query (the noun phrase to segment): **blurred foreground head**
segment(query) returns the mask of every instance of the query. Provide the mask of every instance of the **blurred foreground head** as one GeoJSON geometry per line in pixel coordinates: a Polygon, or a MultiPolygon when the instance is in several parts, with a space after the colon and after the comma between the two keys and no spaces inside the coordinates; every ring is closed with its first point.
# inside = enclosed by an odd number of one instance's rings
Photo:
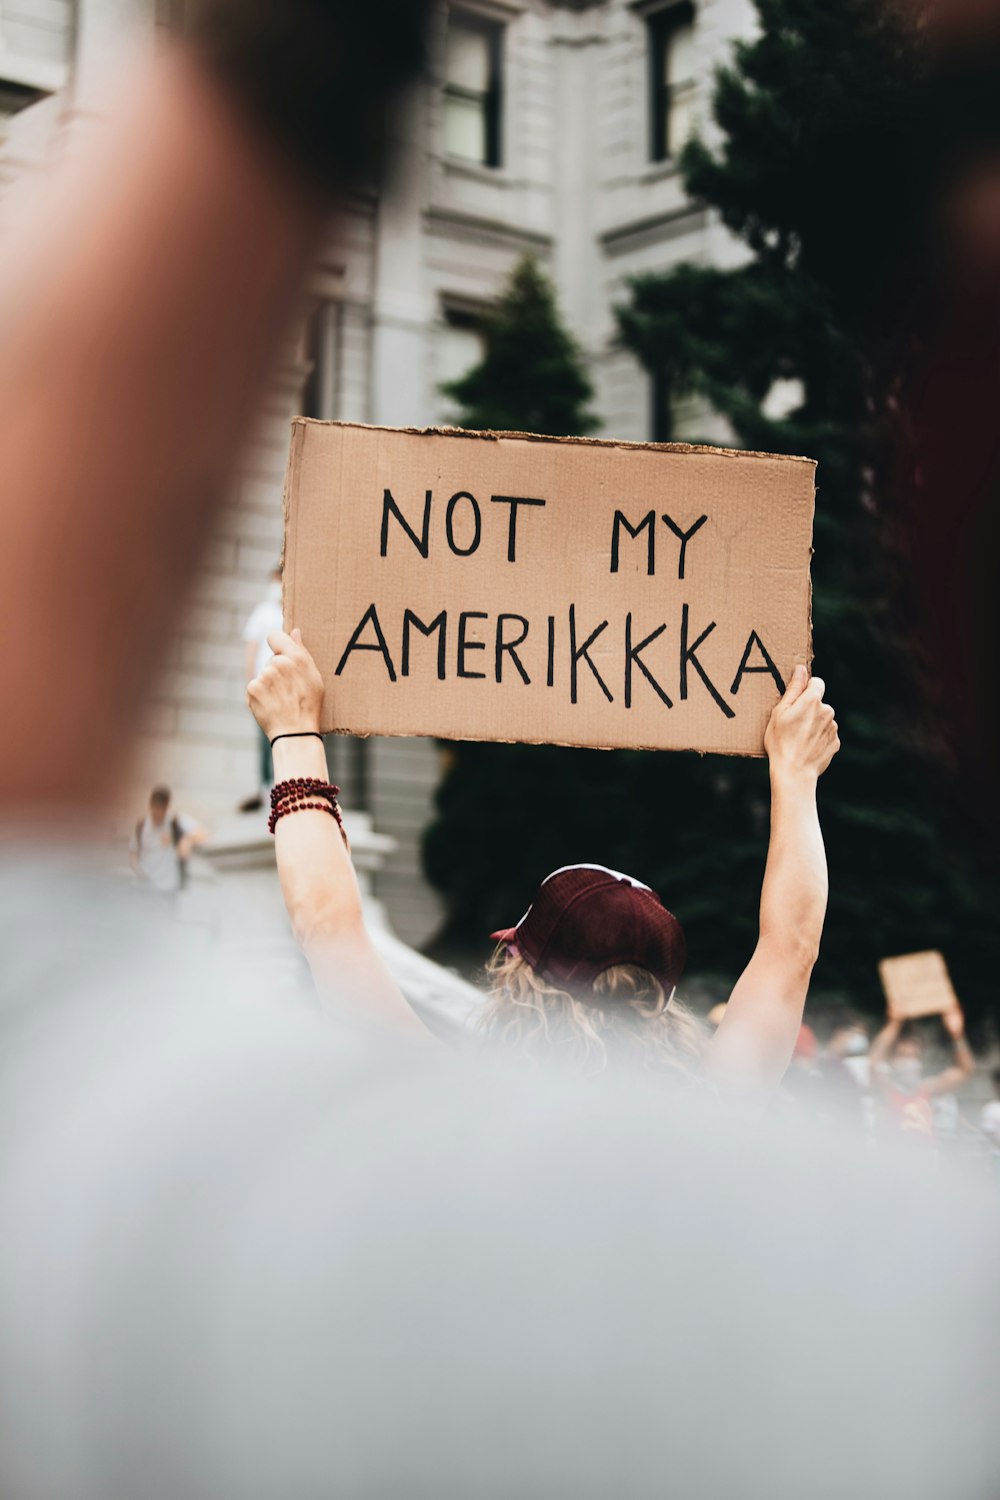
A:
{"type": "Polygon", "coordinates": [[[1000,555],[1000,429],[995,418],[1000,396],[1000,34],[1000,0],[884,0],[910,22],[922,53],[927,118],[936,144],[928,159],[930,208],[922,250],[925,275],[914,291],[898,334],[898,379],[894,395],[897,424],[897,512],[911,564],[910,588],[926,662],[936,728],[960,771],[976,827],[993,837],[1000,822],[1000,785],[995,774],[1000,741],[1000,702],[994,684],[1000,625],[997,560],[1000,555]]]}
{"type": "Polygon", "coordinates": [[[381,163],[386,133],[385,104],[420,73],[425,61],[424,31],[431,0],[248,0],[195,0],[185,34],[217,77],[229,85],[256,123],[319,181],[335,189],[368,177],[381,163]]]}
{"type": "Polygon", "coordinates": [[[997,0],[902,0],[903,11],[935,41],[951,45],[976,45],[1000,32],[1000,5],[997,0]]]}
{"type": "Polygon", "coordinates": [[[70,800],[60,758],[64,742],[76,743],[74,790],[77,807],[89,811],[117,794],[137,736],[138,714],[240,456],[297,313],[303,288],[327,237],[338,194],[372,181],[391,128],[392,98],[421,71],[425,0],[194,0],[185,8],[186,30],[171,54],[148,66],[68,159],[58,156],[43,186],[6,236],[0,267],[0,455],[7,480],[2,501],[8,544],[0,558],[0,636],[11,639],[19,621],[32,620],[24,648],[0,664],[0,697],[16,707],[20,733],[0,768],[0,812],[44,821],[70,800]],[[56,413],[60,442],[48,440],[56,413]]]}

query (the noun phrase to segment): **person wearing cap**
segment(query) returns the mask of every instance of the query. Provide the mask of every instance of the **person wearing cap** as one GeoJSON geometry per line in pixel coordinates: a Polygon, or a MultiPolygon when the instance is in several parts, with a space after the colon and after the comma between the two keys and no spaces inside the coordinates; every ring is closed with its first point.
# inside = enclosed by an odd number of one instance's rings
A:
{"type": "MultiPolygon", "coordinates": [[[[824,922],[828,887],[826,859],[817,808],[817,782],[840,747],[834,712],[823,700],[824,684],[800,666],[773,712],[764,737],[771,782],[771,834],[761,898],[758,943],[710,1040],[676,995],[687,952],[681,924],[649,887],[629,876],[592,863],[564,867],[547,876],[521,921],[492,935],[497,946],[488,968],[490,988],[479,1019],[480,1030],[503,1044],[575,1059],[590,1069],[627,1056],[737,1092],[778,1085],[793,1055],[824,922]]],[[[427,1034],[382,963],[368,935],[348,849],[321,799],[274,823],[279,876],[291,921],[323,997],[343,1011],[414,1034],[427,1034]]],[[[277,782],[322,785],[327,773],[320,728],[324,682],[297,629],[268,637],[273,654],[248,687],[248,701],[261,728],[273,744],[277,782]]]]}
{"type": "Polygon", "coordinates": [[[541,1039],[588,1067],[606,1065],[608,1053],[648,1055],[684,1072],[699,1070],[702,1028],[673,994],[686,962],[686,940],[680,923],[651,889],[630,876],[597,864],[579,864],[558,869],[544,880],[527,912],[515,926],[491,934],[498,946],[488,966],[491,989],[478,1024],[483,1032],[526,1047],[541,1039]]]}

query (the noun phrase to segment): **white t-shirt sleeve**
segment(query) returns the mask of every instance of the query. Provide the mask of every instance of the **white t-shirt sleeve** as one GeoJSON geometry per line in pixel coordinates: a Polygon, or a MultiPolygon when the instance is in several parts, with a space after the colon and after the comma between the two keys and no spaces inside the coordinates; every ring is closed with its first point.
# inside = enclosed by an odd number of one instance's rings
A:
{"type": "Polygon", "coordinates": [[[269,628],[266,622],[267,608],[263,603],[254,608],[247,621],[242,634],[242,640],[246,643],[259,644],[265,637],[269,628]]]}
{"type": "Polygon", "coordinates": [[[185,814],[178,814],[176,820],[182,836],[188,836],[197,832],[200,826],[196,820],[185,814]]]}
{"type": "Polygon", "coordinates": [[[133,855],[139,855],[141,846],[140,841],[139,832],[141,824],[137,826],[133,826],[128,845],[129,853],[133,855]]]}

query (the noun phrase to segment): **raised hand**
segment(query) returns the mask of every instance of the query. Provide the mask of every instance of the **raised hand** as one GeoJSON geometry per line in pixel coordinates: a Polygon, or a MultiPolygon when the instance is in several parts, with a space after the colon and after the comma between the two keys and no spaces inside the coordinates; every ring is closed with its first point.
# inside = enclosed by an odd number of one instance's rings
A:
{"type": "Polygon", "coordinates": [[[965,1029],[964,1015],[960,1006],[956,1004],[948,1010],[943,1013],[942,1018],[943,1023],[950,1037],[957,1042],[964,1037],[965,1029]]]}
{"type": "Polygon", "coordinates": [[[773,771],[782,774],[820,776],[826,769],[841,746],[833,708],[824,702],[825,683],[818,677],[809,678],[805,666],[797,666],[784,695],[774,709],[765,734],[765,748],[773,771]]]}
{"type": "Polygon", "coordinates": [[[270,740],[279,734],[319,732],[324,693],[323,679],[313,659],[303,644],[300,630],[295,629],[290,634],[277,630],[268,637],[268,643],[274,653],[261,672],[247,686],[247,700],[257,722],[270,740]]]}

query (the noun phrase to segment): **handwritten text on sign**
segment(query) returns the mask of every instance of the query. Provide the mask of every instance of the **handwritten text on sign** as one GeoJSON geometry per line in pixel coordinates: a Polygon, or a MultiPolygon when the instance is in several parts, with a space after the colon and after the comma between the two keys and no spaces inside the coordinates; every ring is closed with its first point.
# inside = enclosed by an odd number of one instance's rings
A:
{"type": "Polygon", "coordinates": [[[297,422],[293,432],[287,492],[286,620],[299,625],[327,680],[327,727],[356,732],[760,752],[766,719],[793,664],[809,658],[809,569],[814,471],[808,461],[697,450],[428,433],[297,422]]]}

